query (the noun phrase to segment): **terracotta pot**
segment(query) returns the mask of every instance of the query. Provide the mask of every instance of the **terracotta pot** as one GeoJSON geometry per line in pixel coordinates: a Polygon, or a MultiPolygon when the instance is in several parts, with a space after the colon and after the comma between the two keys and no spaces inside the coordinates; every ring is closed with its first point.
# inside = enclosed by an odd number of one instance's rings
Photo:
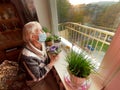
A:
{"type": "Polygon", "coordinates": [[[49,42],[45,42],[46,46],[52,46],[53,44],[53,42],[51,41],[47,41],[49,42]]]}
{"type": "Polygon", "coordinates": [[[73,85],[79,86],[83,84],[86,80],[86,78],[84,78],[78,77],[72,74],[70,74],[70,79],[73,85]]]}
{"type": "Polygon", "coordinates": [[[60,40],[54,40],[54,43],[60,43],[62,41],[60,40]]]}
{"type": "Polygon", "coordinates": [[[87,79],[85,78],[78,77],[74,75],[68,70],[70,77],[70,79],[73,85],[77,87],[78,86],[82,85],[87,79]]]}

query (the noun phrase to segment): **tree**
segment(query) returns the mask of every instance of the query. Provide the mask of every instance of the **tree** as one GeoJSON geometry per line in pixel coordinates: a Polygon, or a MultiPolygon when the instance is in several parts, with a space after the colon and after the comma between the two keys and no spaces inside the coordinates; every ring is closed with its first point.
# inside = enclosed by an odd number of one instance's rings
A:
{"type": "Polygon", "coordinates": [[[68,0],[57,0],[57,7],[58,15],[58,19],[59,23],[62,23],[68,20],[68,15],[69,17],[68,12],[70,8],[70,2],[69,4],[68,0]]]}
{"type": "Polygon", "coordinates": [[[114,24],[115,26],[114,22],[115,24],[115,19],[116,21],[120,12],[120,3],[115,3],[117,4],[113,4],[108,6],[104,8],[103,9],[99,14],[98,16],[97,14],[97,17],[95,21],[97,23],[93,23],[99,26],[107,27],[112,28],[113,28],[114,24]]]}

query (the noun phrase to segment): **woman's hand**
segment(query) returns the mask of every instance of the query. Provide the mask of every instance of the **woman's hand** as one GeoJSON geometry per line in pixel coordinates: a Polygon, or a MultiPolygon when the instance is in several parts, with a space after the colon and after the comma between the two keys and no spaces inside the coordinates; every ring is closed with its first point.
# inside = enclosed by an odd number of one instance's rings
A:
{"type": "Polygon", "coordinates": [[[47,51],[48,55],[51,61],[54,61],[58,59],[59,54],[61,51],[59,47],[54,45],[49,47],[48,46],[47,51]]]}
{"type": "Polygon", "coordinates": [[[58,59],[59,58],[59,54],[54,54],[48,53],[48,55],[50,59],[50,63],[48,65],[51,69],[55,63],[58,59]]]}
{"type": "Polygon", "coordinates": [[[48,54],[48,55],[50,59],[51,62],[56,62],[54,61],[58,60],[59,56],[59,54],[49,53],[48,54]]]}

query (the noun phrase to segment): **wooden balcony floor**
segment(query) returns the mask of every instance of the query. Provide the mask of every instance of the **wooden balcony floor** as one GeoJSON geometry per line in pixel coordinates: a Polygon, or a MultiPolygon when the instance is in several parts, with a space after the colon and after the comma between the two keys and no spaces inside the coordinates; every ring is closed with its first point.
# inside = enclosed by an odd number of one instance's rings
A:
{"type": "Polygon", "coordinates": [[[46,77],[44,77],[46,78],[34,86],[33,85],[32,90],[59,90],[59,87],[54,77],[52,72],[50,71],[46,77]]]}

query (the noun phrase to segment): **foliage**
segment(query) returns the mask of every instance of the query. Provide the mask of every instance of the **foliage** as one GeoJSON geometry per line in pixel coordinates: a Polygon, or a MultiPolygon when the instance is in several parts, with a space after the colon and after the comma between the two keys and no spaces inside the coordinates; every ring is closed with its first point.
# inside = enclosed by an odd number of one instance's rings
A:
{"type": "Polygon", "coordinates": [[[85,78],[89,76],[92,71],[94,71],[95,67],[94,66],[88,58],[89,57],[84,57],[86,56],[83,52],[79,53],[74,51],[72,51],[67,55],[66,60],[68,63],[68,70],[73,74],[78,77],[80,77],[85,78]]]}
{"type": "Polygon", "coordinates": [[[52,54],[56,54],[56,55],[60,53],[61,52],[61,48],[57,46],[53,46],[55,45],[52,46],[47,49],[47,53],[48,52],[52,54]]]}
{"type": "Polygon", "coordinates": [[[111,28],[115,28],[115,30],[120,22],[120,20],[118,19],[120,15],[119,16],[120,11],[119,13],[120,8],[120,4],[119,2],[117,3],[113,1],[102,1],[94,3],[86,4],[82,4],[77,6],[73,6],[67,1],[69,0],[57,0],[57,5],[58,17],[59,23],[68,22],[79,22],[83,24],[86,23],[93,25],[101,26],[111,28]]]}
{"type": "Polygon", "coordinates": [[[47,27],[42,27],[42,30],[46,33],[50,32],[47,27]]]}
{"type": "Polygon", "coordinates": [[[51,35],[47,37],[45,42],[48,42],[53,40],[53,36],[51,35]]]}
{"type": "Polygon", "coordinates": [[[56,43],[56,41],[59,42],[61,41],[61,38],[57,35],[53,35],[53,38],[56,43]]]}
{"type": "Polygon", "coordinates": [[[94,48],[96,47],[96,50],[100,51],[99,50],[101,49],[102,43],[103,45],[102,51],[105,52],[107,51],[109,45],[105,44],[104,44],[101,42],[100,41],[98,42],[95,40],[91,41],[93,40],[88,40],[90,41],[86,41],[85,44],[85,45],[89,44],[87,45],[92,45],[93,49],[94,48]],[[97,47],[96,46],[97,43],[97,47]]]}
{"type": "Polygon", "coordinates": [[[105,9],[102,13],[101,11],[101,15],[97,17],[96,22],[99,22],[96,24],[100,26],[112,28],[114,25],[118,23],[118,22],[115,21],[118,20],[120,11],[119,12],[120,8],[120,3],[118,3],[116,4],[111,5],[106,8],[105,9]],[[114,8],[113,9],[113,7],[114,7],[114,8]]]}
{"type": "Polygon", "coordinates": [[[68,12],[70,8],[70,2],[69,4],[68,0],[57,0],[57,6],[58,16],[59,20],[58,18],[60,24],[61,23],[62,23],[68,20],[68,15],[69,17],[68,12]]]}

